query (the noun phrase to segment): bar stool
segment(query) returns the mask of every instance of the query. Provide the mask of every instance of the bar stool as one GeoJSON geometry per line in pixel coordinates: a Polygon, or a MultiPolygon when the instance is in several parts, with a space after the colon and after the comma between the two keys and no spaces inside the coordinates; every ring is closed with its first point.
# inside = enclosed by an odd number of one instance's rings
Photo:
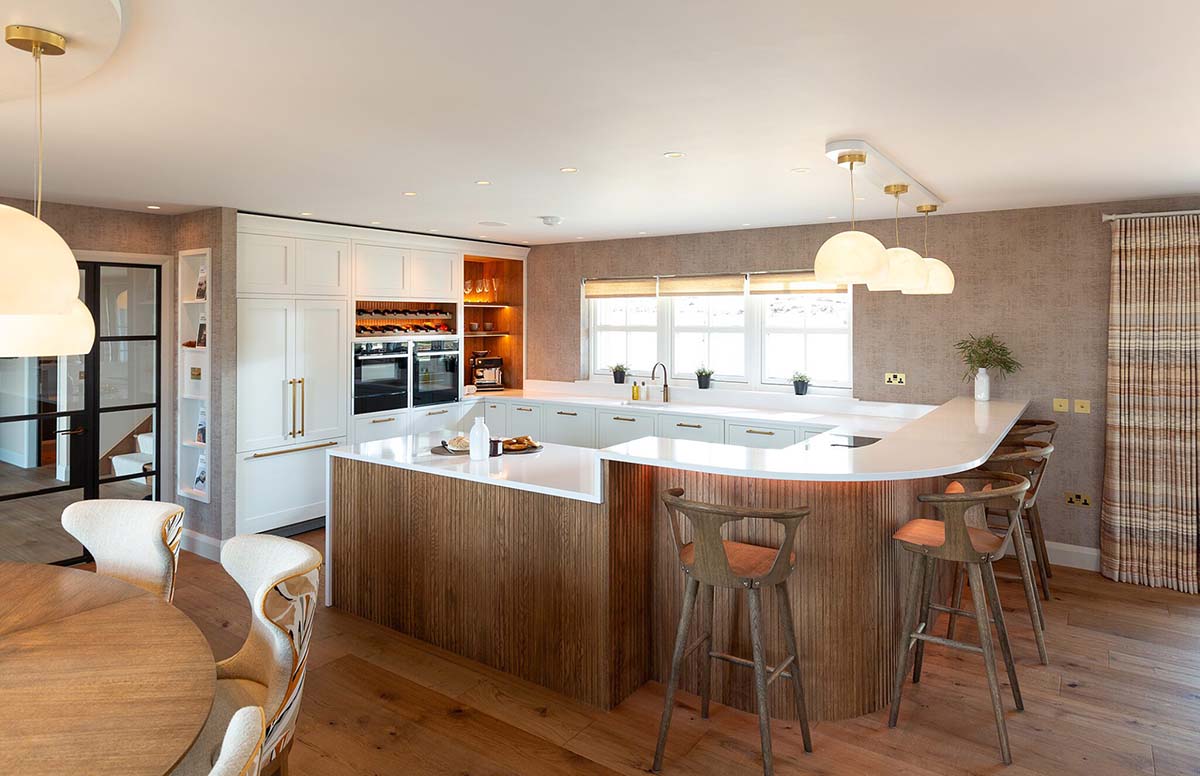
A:
{"type": "Polygon", "coordinates": [[[797,528],[810,513],[809,508],[779,509],[722,506],[683,500],[684,489],[673,488],[661,495],[671,522],[671,535],[685,579],[684,596],[652,772],[660,772],[683,660],[698,648],[704,648],[704,672],[701,679],[701,716],[708,719],[712,658],[754,669],[764,775],[774,774],[767,691],[770,684],[780,677],[791,680],[805,751],[812,752],[794,625],[786,581],[795,568],[796,554],[793,548],[797,528]],[[753,660],[713,651],[714,587],[747,590],[753,660]],[[779,549],[724,540],[721,533],[722,525],[746,519],[768,519],[784,527],[784,539],[779,549]],[[761,588],[773,586],[788,655],[779,666],[766,666],[763,630],[761,588]],[[701,608],[704,613],[703,633],[691,644],[686,644],[697,593],[701,588],[701,608]],[[688,520],[695,540],[686,544],[681,541],[678,513],[688,520]]]}
{"type": "Polygon", "coordinates": [[[946,493],[921,495],[919,501],[933,505],[941,519],[912,519],[893,534],[893,539],[914,555],[907,587],[888,726],[896,727],[904,679],[911,659],[913,663],[913,683],[919,682],[925,641],[983,654],[1003,762],[1012,763],[988,615],[994,621],[1016,708],[1024,709],[992,565],[993,560],[1002,555],[1004,544],[1019,524],[1017,513],[1030,483],[1022,476],[1005,472],[970,472],[955,476],[946,493]],[[965,566],[971,585],[974,612],[931,602],[938,560],[965,566]],[[977,620],[980,646],[931,635],[930,611],[943,611],[977,620]],[[1011,512],[1009,535],[1000,536],[987,529],[985,509],[990,505],[1011,512]],[[962,482],[979,486],[968,492],[962,482]]]}
{"type": "Polygon", "coordinates": [[[1038,419],[1030,419],[1022,418],[1017,421],[1006,436],[1005,442],[1018,442],[1031,437],[1045,437],[1042,441],[1053,442],[1053,438],[1058,428],[1057,421],[1038,419]]]}
{"type": "Polygon", "coordinates": [[[1050,600],[1048,579],[1052,576],[1039,508],[1036,502],[1038,491],[1053,449],[1052,440],[1058,425],[1052,421],[1030,421],[1036,425],[1017,431],[1020,436],[1014,438],[1012,432],[982,468],[1023,473],[1008,464],[1021,459],[1011,454],[1020,452],[1019,447],[1023,443],[1030,448],[1041,447],[1042,454],[1033,459],[1041,465],[1034,468],[1033,476],[1025,474],[1031,481],[1031,487],[1021,514],[1028,527],[1028,534],[1033,543],[1042,597],[1046,600],[1050,600]],[[1031,438],[1043,434],[1047,439],[1039,440],[1031,438]]]}

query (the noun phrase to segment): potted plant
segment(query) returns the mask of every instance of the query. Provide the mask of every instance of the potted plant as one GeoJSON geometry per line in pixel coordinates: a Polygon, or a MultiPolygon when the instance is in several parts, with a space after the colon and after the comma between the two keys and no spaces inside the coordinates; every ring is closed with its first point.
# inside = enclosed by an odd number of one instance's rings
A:
{"type": "Polygon", "coordinates": [[[626,365],[619,363],[610,367],[615,384],[624,384],[627,370],[626,365]]]}
{"type": "Polygon", "coordinates": [[[793,375],[792,379],[795,393],[797,395],[806,395],[809,386],[810,380],[809,376],[802,372],[797,371],[793,375]]]}
{"type": "Polygon", "coordinates": [[[698,386],[701,389],[706,389],[710,388],[710,384],[713,371],[702,365],[695,370],[698,386]]]}
{"type": "Polygon", "coordinates": [[[988,401],[990,397],[990,386],[989,369],[996,370],[1001,377],[1013,374],[1021,368],[1021,364],[1015,359],[1007,345],[995,337],[994,333],[981,337],[971,335],[955,344],[955,348],[959,353],[965,366],[964,381],[974,378],[974,397],[976,401],[988,401]]]}

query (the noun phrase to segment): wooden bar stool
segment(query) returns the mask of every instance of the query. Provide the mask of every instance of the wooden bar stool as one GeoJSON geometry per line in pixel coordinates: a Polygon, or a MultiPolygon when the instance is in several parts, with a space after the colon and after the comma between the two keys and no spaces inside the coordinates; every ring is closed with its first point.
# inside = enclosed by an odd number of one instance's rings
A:
{"type": "Polygon", "coordinates": [[[676,639],[655,757],[652,771],[661,771],[681,666],[686,657],[700,647],[705,650],[704,673],[701,678],[701,716],[708,719],[712,658],[754,669],[764,774],[774,774],[767,689],[778,677],[791,680],[806,753],[812,751],[793,619],[786,581],[795,568],[796,555],[793,548],[797,527],[811,513],[807,507],[792,509],[765,509],[712,505],[683,499],[684,489],[673,488],[662,495],[671,523],[671,535],[685,579],[684,599],[676,639]],[[713,651],[714,586],[747,590],[753,660],[713,651]],[[773,585],[789,656],[778,667],[766,665],[763,633],[761,588],[773,585]],[[721,526],[746,519],[766,519],[783,526],[786,535],[779,549],[723,540],[721,526]],[[698,590],[702,589],[701,605],[705,619],[702,633],[691,645],[686,642],[698,590]],[[694,540],[683,544],[677,515],[682,514],[689,522],[694,540]]]}
{"type": "Polygon", "coordinates": [[[913,519],[901,527],[892,538],[914,555],[907,588],[888,727],[896,727],[905,675],[912,660],[914,684],[919,682],[925,641],[983,654],[1003,762],[1012,763],[988,615],[994,621],[1016,708],[1024,709],[998,592],[991,562],[1002,554],[1006,538],[987,529],[986,510],[990,505],[1013,513],[1010,526],[1020,525],[1017,513],[1030,483],[1024,477],[1004,472],[971,472],[956,476],[945,494],[919,495],[919,501],[933,505],[941,520],[913,519]],[[974,612],[931,602],[938,561],[965,565],[971,586],[974,612]],[[931,635],[931,610],[975,618],[978,628],[980,646],[931,635]],[[968,492],[963,482],[976,487],[968,492]]]}
{"type": "MultiPolygon", "coordinates": [[[[1027,439],[1037,439],[1051,444],[1059,427],[1057,421],[1038,419],[1020,419],[1009,432],[1003,444],[1018,443],[1027,439]]],[[[1031,520],[1027,518],[1029,524],[1029,534],[1033,539],[1040,558],[1045,559],[1045,563],[1039,563],[1039,576],[1044,575],[1047,580],[1053,576],[1051,566],[1048,562],[1048,558],[1039,510],[1035,504],[1030,508],[1031,520]],[[1034,528],[1036,522],[1036,534],[1034,528]]],[[[1049,600],[1048,582],[1043,589],[1043,595],[1049,600]]],[[[1032,489],[1036,492],[1039,483],[1034,483],[1032,489]]]]}
{"type": "Polygon", "coordinates": [[[1037,496],[1054,447],[1050,442],[1025,437],[1020,443],[1003,442],[981,468],[991,471],[1006,471],[1019,474],[1030,480],[1031,484],[1021,511],[1021,516],[1027,528],[1027,534],[1033,545],[1035,562],[1043,599],[1050,600],[1048,580],[1051,574],[1043,528],[1037,503],[1037,496]]]}
{"type": "MultiPolygon", "coordinates": [[[[1005,472],[1025,477],[1031,484],[1023,499],[1016,525],[1010,525],[1011,517],[1006,510],[988,509],[988,527],[999,534],[1009,536],[1018,559],[1019,578],[1023,587],[1040,662],[1045,665],[1050,664],[1044,636],[1045,624],[1044,612],[1034,579],[1034,566],[1042,567],[1030,555],[1026,541],[1027,533],[1023,518],[1029,506],[1036,503],[1036,489],[1053,446],[1046,442],[1027,438],[1024,442],[1002,444],[978,472],[1005,472]]],[[[959,567],[954,580],[952,606],[956,608],[960,607],[964,575],[959,567]]],[[[957,623],[957,615],[950,614],[946,636],[952,639],[957,623]]],[[[1001,555],[1007,554],[1007,545],[1001,550],[1001,555]]],[[[1011,576],[996,575],[1000,578],[1015,579],[1011,576]]],[[[1035,557],[1037,544],[1035,538],[1033,542],[1035,557]]]]}
{"type": "Polygon", "coordinates": [[[1017,421],[1006,436],[1004,443],[1019,442],[1032,437],[1040,438],[1044,441],[1052,443],[1054,435],[1058,429],[1057,421],[1038,419],[1028,419],[1022,418],[1017,421]]]}

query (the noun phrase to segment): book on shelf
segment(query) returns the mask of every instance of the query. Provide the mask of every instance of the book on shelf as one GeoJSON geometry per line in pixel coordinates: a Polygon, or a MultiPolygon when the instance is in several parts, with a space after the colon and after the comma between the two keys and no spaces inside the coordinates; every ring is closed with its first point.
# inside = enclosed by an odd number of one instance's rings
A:
{"type": "Polygon", "coordinates": [[[198,417],[195,437],[195,441],[199,443],[206,443],[207,429],[206,407],[201,407],[198,412],[198,417]]]}
{"type": "Polygon", "coordinates": [[[207,462],[205,453],[200,453],[198,457],[195,475],[193,485],[193,489],[203,493],[207,493],[207,462]]]}
{"type": "Polygon", "coordinates": [[[198,274],[195,296],[195,300],[205,300],[207,292],[207,270],[205,266],[200,266],[198,274]]]}
{"type": "Polygon", "coordinates": [[[201,314],[199,320],[196,339],[196,348],[203,348],[207,346],[207,320],[205,314],[201,314]]]}

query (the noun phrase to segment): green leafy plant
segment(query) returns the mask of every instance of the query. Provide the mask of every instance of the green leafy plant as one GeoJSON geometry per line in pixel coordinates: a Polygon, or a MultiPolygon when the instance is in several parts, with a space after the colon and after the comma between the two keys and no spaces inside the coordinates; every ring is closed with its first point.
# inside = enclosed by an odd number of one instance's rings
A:
{"type": "Polygon", "coordinates": [[[793,373],[792,380],[794,382],[802,382],[806,383],[811,382],[809,376],[802,372],[798,371],[793,373]]]}
{"type": "Polygon", "coordinates": [[[610,371],[615,372],[627,372],[628,370],[626,365],[621,363],[617,363],[609,367],[610,371]]]}
{"type": "Polygon", "coordinates": [[[955,347],[966,367],[963,380],[968,381],[973,378],[979,369],[995,370],[1001,377],[1012,374],[1021,369],[1022,365],[1016,360],[1008,346],[997,338],[995,334],[990,334],[980,337],[970,335],[956,343],[955,347]]]}
{"type": "Polygon", "coordinates": [[[698,368],[694,371],[697,377],[703,377],[707,376],[710,377],[714,374],[712,370],[703,365],[698,368]]]}

